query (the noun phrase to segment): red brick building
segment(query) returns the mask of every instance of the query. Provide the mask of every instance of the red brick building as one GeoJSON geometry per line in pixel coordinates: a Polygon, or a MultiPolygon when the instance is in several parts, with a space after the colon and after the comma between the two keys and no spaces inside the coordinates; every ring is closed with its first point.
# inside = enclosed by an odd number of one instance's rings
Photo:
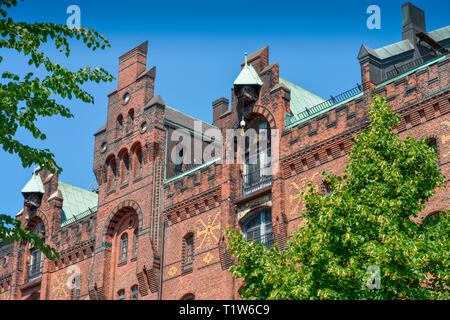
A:
{"type": "MultiPolygon", "coordinates": [[[[430,137],[430,144],[436,145],[439,158],[439,169],[447,178],[450,174],[450,122],[449,67],[450,25],[427,33],[423,11],[408,3],[402,7],[403,18],[402,41],[374,50],[363,45],[358,56],[361,67],[361,85],[326,100],[280,77],[280,65],[269,62],[269,48],[265,47],[247,56],[233,86],[231,100],[220,98],[212,103],[213,123],[197,128],[195,119],[165,105],[163,99],[154,93],[156,67],[147,68],[147,46],[146,42],[119,57],[118,87],[109,94],[107,121],[95,134],[94,171],[99,187],[94,193],[59,181],[57,175],[37,169],[22,191],[25,201],[17,216],[29,229],[37,232],[61,254],[56,263],[46,259],[28,243],[0,244],[0,299],[239,299],[238,290],[242,283],[231,276],[228,270],[232,260],[225,247],[223,230],[230,226],[241,228],[247,239],[271,245],[275,242],[282,248],[290,233],[301,225],[303,204],[299,194],[311,179],[324,193],[327,189],[320,174],[323,170],[336,174],[342,173],[353,135],[368,125],[368,109],[373,94],[384,95],[403,120],[396,129],[401,138],[411,134],[416,138],[430,137]],[[180,149],[172,138],[178,129],[184,129],[192,141],[198,141],[203,152],[214,143],[219,144],[225,155],[227,148],[225,140],[210,140],[210,131],[218,128],[224,138],[226,129],[267,129],[280,134],[268,144],[269,156],[259,149],[253,164],[245,153],[245,164],[226,164],[215,153],[210,160],[198,158],[194,149],[180,149]],[[264,175],[265,165],[278,154],[280,168],[264,175]]],[[[450,207],[449,191],[440,190],[429,202],[423,216],[450,207]]]]}

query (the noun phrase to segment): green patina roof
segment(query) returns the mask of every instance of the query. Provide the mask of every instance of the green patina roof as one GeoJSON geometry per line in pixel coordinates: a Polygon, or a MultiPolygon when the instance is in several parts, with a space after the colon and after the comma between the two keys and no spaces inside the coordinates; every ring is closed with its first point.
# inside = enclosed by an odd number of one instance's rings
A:
{"type": "Polygon", "coordinates": [[[284,85],[290,89],[290,93],[291,99],[290,104],[291,114],[295,115],[301,112],[305,111],[305,108],[310,108],[321,103],[325,101],[324,99],[286,80],[280,77],[279,79],[279,83],[284,85]]]}
{"type": "Polygon", "coordinates": [[[21,191],[23,193],[44,193],[44,190],[42,182],[40,177],[37,173],[33,173],[32,177],[31,178],[26,184],[21,191]]]}
{"type": "Polygon", "coordinates": [[[66,221],[77,215],[97,206],[98,202],[98,194],[63,182],[58,182],[58,189],[61,193],[63,197],[63,203],[61,223],[63,224],[66,221]]]}
{"type": "Polygon", "coordinates": [[[262,86],[263,84],[262,80],[261,80],[253,66],[246,63],[245,64],[240,73],[234,82],[234,85],[257,85],[262,86]]]}
{"type": "Polygon", "coordinates": [[[378,58],[382,59],[386,59],[393,56],[398,55],[404,52],[411,51],[409,50],[414,50],[414,47],[409,40],[404,40],[388,45],[374,50],[378,58]]]}
{"type": "Polygon", "coordinates": [[[428,32],[428,35],[434,39],[436,41],[442,41],[442,40],[450,38],[450,25],[448,26],[428,32]]]}

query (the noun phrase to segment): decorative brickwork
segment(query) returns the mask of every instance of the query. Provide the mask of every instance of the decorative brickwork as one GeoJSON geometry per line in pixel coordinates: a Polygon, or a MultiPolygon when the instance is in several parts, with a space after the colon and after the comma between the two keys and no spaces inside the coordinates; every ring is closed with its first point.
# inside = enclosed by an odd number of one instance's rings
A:
{"type": "MultiPolygon", "coordinates": [[[[241,228],[243,221],[259,208],[270,208],[272,221],[265,221],[280,249],[284,248],[291,232],[302,225],[301,211],[305,208],[300,194],[311,180],[320,192],[329,192],[320,172],[342,174],[347,154],[351,149],[353,136],[369,126],[368,109],[373,94],[385,95],[393,109],[403,120],[395,129],[402,139],[411,134],[415,138],[434,138],[439,158],[439,168],[446,177],[450,176],[450,112],[449,57],[445,54],[407,70],[393,78],[381,81],[373,80],[378,76],[364,50],[360,54],[362,91],[294,122],[286,121],[286,117],[301,106],[294,106],[296,89],[280,83],[278,62],[269,66],[269,46],[248,55],[248,64],[252,65],[263,84],[249,89],[255,99],[250,102],[242,100],[242,88],[233,88],[231,99],[220,98],[213,103],[214,125],[225,133],[226,129],[239,128],[242,119],[248,122],[257,117],[265,118],[270,129],[279,129],[279,171],[274,173],[267,184],[248,193],[243,193],[243,164],[223,164],[216,160],[189,168],[180,173],[167,176],[168,156],[174,146],[167,141],[169,128],[189,128],[192,118],[165,106],[163,99],[154,95],[156,67],[146,70],[148,49],[146,42],[119,57],[118,87],[109,96],[106,124],[95,133],[93,170],[98,183],[98,205],[92,213],[76,216],[65,225],[61,225],[64,198],[58,191],[58,176],[43,170],[37,171],[45,189],[38,209],[28,201],[16,217],[31,230],[43,222],[45,240],[60,252],[60,260],[53,262],[44,259],[42,268],[33,279],[28,272],[31,261],[29,243],[0,245],[0,299],[117,299],[124,289],[126,299],[132,299],[131,288],[137,284],[139,299],[239,299],[238,288],[242,287],[242,281],[231,276],[228,269],[235,261],[226,247],[225,231],[227,227],[241,228]],[[67,288],[70,266],[77,266],[81,275],[79,291],[67,288]],[[120,235],[128,234],[128,256],[121,262],[120,235]],[[187,252],[187,235],[193,236],[193,252],[187,252]],[[137,255],[132,254],[136,244],[137,255]]],[[[449,191],[440,190],[427,204],[422,217],[450,207],[449,191]]],[[[446,178],[447,188],[450,180],[446,178]]]]}

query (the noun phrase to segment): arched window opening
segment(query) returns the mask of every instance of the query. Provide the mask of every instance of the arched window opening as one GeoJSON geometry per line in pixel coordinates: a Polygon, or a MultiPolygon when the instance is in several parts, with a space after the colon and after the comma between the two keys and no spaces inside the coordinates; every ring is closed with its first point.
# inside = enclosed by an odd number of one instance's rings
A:
{"type": "Polygon", "coordinates": [[[123,126],[123,117],[124,116],[120,115],[117,117],[116,124],[116,137],[118,137],[122,134],[123,126]]]}
{"type": "Polygon", "coordinates": [[[138,300],[139,296],[138,291],[138,285],[135,285],[131,288],[132,300],[138,300]]]}
{"type": "Polygon", "coordinates": [[[128,130],[132,130],[133,126],[134,126],[134,122],[135,114],[134,109],[130,109],[132,110],[129,110],[128,114],[129,122],[129,126],[128,130]]]}
{"type": "Polygon", "coordinates": [[[183,259],[183,268],[184,270],[188,270],[192,269],[192,265],[194,258],[194,236],[192,233],[188,233],[183,239],[183,250],[182,255],[183,253],[182,261],[183,259]]]}
{"type": "Polygon", "coordinates": [[[437,168],[439,168],[439,154],[438,150],[437,139],[433,137],[429,138],[428,139],[428,146],[432,147],[433,148],[436,155],[438,164],[437,163],[437,168]]]}
{"type": "Polygon", "coordinates": [[[438,155],[438,151],[437,140],[436,138],[429,138],[428,141],[428,146],[433,148],[436,154],[437,155],[438,155]]]}
{"type": "Polygon", "coordinates": [[[273,246],[274,240],[272,224],[272,217],[270,208],[264,208],[254,212],[249,214],[249,215],[241,224],[245,239],[248,241],[252,241],[263,244],[269,247],[273,246]]]}
{"type": "Polygon", "coordinates": [[[121,240],[120,260],[121,263],[127,261],[128,243],[128,234],[126,233],[124,233],[121,238],[121,240]]]}
{"type": "Polygon", "coordinates": [[[112,157],[108,160],[107,165],[107,173],[108,171],[107,178],[107,189],[110,190],[115,187],[116,178],[117,174],[116,161],[114,157],[112,157]]]}
{"type": "Polygon", "coordinates": [[[330,194],[332,193],[332,189],[331,184],[328,180],[323,180],[323,190],[325,194],[330,194]]]}
{"type": "Polygon", "coordinates": [[[126,290],[122,289],[118,291],[118,300],[125,300],[125,291],[126,290]]]}
{"type": "Polygon", "coordinates": [[[183,295],[181,299],[179,300],[195,300],[195,295],[191,293],[189,293],[184,295],[183,295]]]}
{"type": "Polygon", "coordinates": [[[142,175],[143,156],[142,149],[140,144],[139,144],[135,146],[133,152],[134,156],[133,171],[134,178],[139,177],[142,175]]]}
{"type": "Polygon", "coordinates": [[[271,137],[270,126],[266,119],[261,117],[258,117],[250,122],[245,132],[245,138],[244,142],[245,146],[244,151],[243,184],[243,193],[248,194],[271,184],[272,175],[271,164],[271,137]]]}
{"type": "Polygon", "coordinates": [[[128,152],[129,151],[125,150],[120,154],[121,167],[120,180],[121,183],[125,183],[128,181],[129,175],[129,166],[130,164],[128,152]]]}

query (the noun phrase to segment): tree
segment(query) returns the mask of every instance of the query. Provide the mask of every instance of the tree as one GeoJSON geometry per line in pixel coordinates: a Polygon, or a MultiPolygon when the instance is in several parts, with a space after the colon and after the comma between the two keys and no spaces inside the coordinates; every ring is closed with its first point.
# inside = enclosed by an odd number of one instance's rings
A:
{"type": "Polygon", "coordinates": [[[59,258],[59,256],[56,250],[50,246],[45,244],[39,235],[23,227],[20,221],[13,218],[7,215],[0,215],[0,246],[2,242],[7,243],[13,241],[19,242],[22,241],[27,241],[40,250],[45,256],[51,260],[55,260],[59,258]]]}
{"type": "Polygon", "coordinates": [[[238,230],[227,229],[228,247],[239,263],[232,266],[230,270],[234,276],[243,278],[244,286],[240,293],[244,299],[449,299],[449,269],[449,212],[445,210],[438,216],[429,216],[420,223],[414,219],[423,210],[428,199],[435,194],[436,189],[443,186],[443,177],[437,167],[437,159],[434,149],[427,145],[427,139],[416,140],[409,136],[403,142],[392,130],[400,121],[400,117],[392,112],[384,97],[374,96],[369,113],[371,127],[356,136],[342,177],[322,173],[331,186],[332,192],[325,195],[318,192],[310,181],[307,190],[301,194],[307,205],[303,213],[304,225],[294,232],[283,251],[273,247],[269,249],[260,244],[246,242],[238,230]],[[378,290],[371,269],[379,272],[380,285],[378,290]]]}
{"type": "MultiPolygon", "coordinates": [[[[5,0],[0,2],[0,15],[4,18],[0,19],[0,48],[10,49],[28,58],[28,64],[43,71],[46,75],[41,79],[30,72],[22,77],[10,71],[5,71],[1,73],[0,98],[0,144],[5,151],[19,155],[24,168],[36,164],[53,172],[61,172],[62,168],[58,166],[54,158],[54,154],[48,149],[41,150],[26,145],[15,138],[18,129],[22,128],[30,132],[35,139],[45,140],[46,136],[37,126],[37,118],[59,115],[68,118],[74,117],[71,111],[62,104],[56,102],[55,97],[79,99],[87,103],[94,103],[94,97],[80,87],[88,81],[102,82],[111,81],[115,78],[102,68],[93,68],[87,67],[72,71],[53,61],[41,50],[41,45],[51,41],[59,52],[69,58],[70,54],[69,39],[83,40],[86,46],[94,51],[99,48],[104,49],[110,46],[108,40],[94,30],[82,27],[78,29],[50,23],[32,23],[16,22],[8,16],[6,9],[17,5],[17,0],[5,0]]],[[[23,238],[38,242],[39,238],[33,239],[26,231],[2,214],[0,218],[0,241],[5,236],[17,240],[23,238]],[[6,228],[9,224],[14,228],[6,228]]],[[[0,63],[4,60],[0,55],[0,63]]]]}

